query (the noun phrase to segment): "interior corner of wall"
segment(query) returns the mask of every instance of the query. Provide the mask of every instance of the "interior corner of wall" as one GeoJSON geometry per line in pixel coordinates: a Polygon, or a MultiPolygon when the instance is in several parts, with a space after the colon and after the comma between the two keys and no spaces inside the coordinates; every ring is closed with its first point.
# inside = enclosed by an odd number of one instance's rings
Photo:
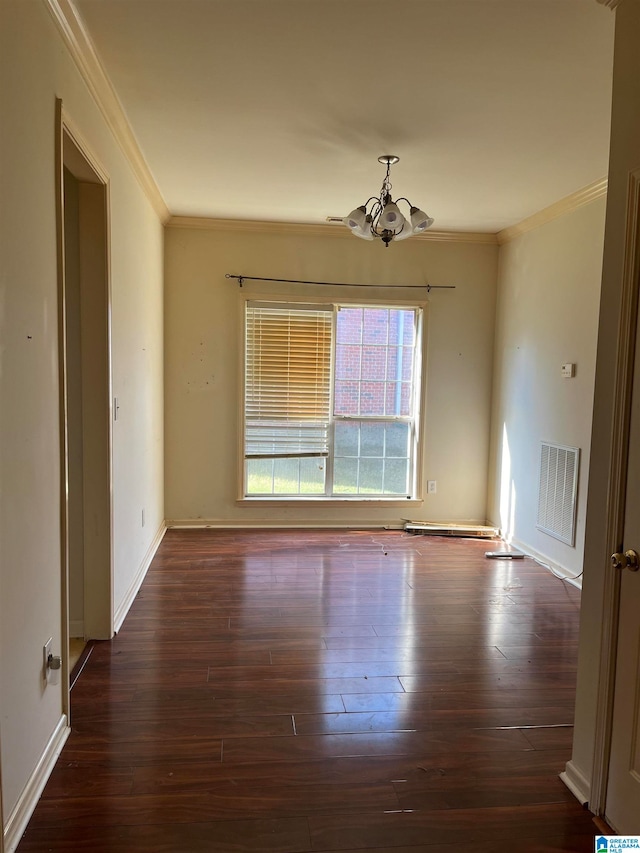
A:
{"type": "Polygon", "coordinates": [[[570,760],[566,765],[565,770],[559,774],[561,780],[583,806],[587,805],[590,799],[591,785],[585,774],[570,760]]]}
{"type": "Polygon", "coordinates": [[[119,631],[134,600],[140,588],[150,566],[153,558],[167,530],[167,526],[164,519],[150,544],[148,549],[141,562],[131,583],[122,600],[116,607],[114,615],[114,622],[113,629],[116,634],[119,631]]]}

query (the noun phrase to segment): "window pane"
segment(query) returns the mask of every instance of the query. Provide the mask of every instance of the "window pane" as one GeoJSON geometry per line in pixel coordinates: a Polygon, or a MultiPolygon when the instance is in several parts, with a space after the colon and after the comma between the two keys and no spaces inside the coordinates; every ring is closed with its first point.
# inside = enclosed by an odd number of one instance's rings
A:
{"type": "Polygon", "coordinates": [[[384,474],[384,492],[390,494],[407,494],[408,486],[408,459],[388,459],[385,461],[384,474]]]}
{"type": "Polygon", "coordinates": [[[337,379],[350,380],[360,380],[361,347],[353,345],[338,345],[336,348],[336,357],[335,374],[337,379]]]}
{"type": "Polygon", "coordinates": [[[337,314],[337,344],[362,344],[363,309],[359,308],[347,308],[341,307],[337,314]]]}
{"type": "Polygon", "coordinates": [[[393,383],[385,383],[385,410],[384,414],[388,416],[396,416],[409,417],[411,414],[411,384],[403,382],[397,382],[393,383]]]}
{"type": "Polygon", "coordinates": [[[409,345],[414,333],[414,312],[396,308],[392,308],[389,312],[389,344],[402,344],[409,345]]]}
{"type": "Polygon", "coordinates": [[[371,308],[364,309],[363,324],[363,344],[376,344],[380,346],[386,346],[388,338],[389,309],[371,308]]]}
{"type": "Polygon", "coordinates": [[[383,460],[374,458],[361,458],[360,462],[359,481],[359,494],[382,494],[383,490],[383,460]]]}
{"type": "Polygon", "coordinates": [[[397,457],[404,458],[408,458],[409,444],[409,425],[405,423],[386,424],[385,437],[385,458],[397,457]]]}
{"type": "Polygon", "coordinates": [[[299,494],[299,459],[294,459],[280,458],[274,460],[274,494],[299,494]]]}
{"type": "Polygon", "coordinates": [[[326,462],[323,457],[310,457],[306,458],[285,458],[251,459],[247,460],[247,495],[305,495],[324,494],[325,490],[326,462]]]}
{"type": "Polygon", "coordinates": [[[385,425],[382,423],[369,424],[363,423],[361,427],[361,442],[360,455],[364,457],[371,457],[373,456],[382,458],[384,454],[384,439],[385,425]]]}
{"type": "Polygon", "coordinates": [[[411,384],[409,383],[403,382],[401,386],[401,409],[400,414],[403,416],[409,416],[411,413],[411,384]]]}
{"type": "Polygon", "coordinates": [[[400,415],[401,403],[399,399],[399,383],[395,382],[387,382],[385,385],[385,414],[388,416],[396,416],[400,415]]]}
{"type": "Polygon", "coordinates": [[[260,494],[273,494],[273,459],[253,459],[247,461],[247,494],[251,495],[260,494]]]}
{"type": "Polygon", "coordinates": [[[390,380],[394,380],[398,378],[398,374],[399,354],[400,348],[391,345],[387,350],[387,363],[386,378],[390,380]]]}
{"type": "Polygon", "coordinates": [[[359,454],[359,423],[349,422],[337,422],[335,426],[334,449],[335,456],[341,457],[348,456],[357,457],[359,454]]]}
{"type": "Polygon", "coordinates": [[[413,368],[413,350],[408,347],[397,347],[393,346],[388,348],[388,350],[386,378],[390,380],[411,379],[413,368]]]}
{"type": "Polygon", "coordinates": [[[322,458],[302,458],[300,461],[300,494],[324,494],[325,490],[325,483],[326,461],[322,458]]]}
{"type": "Polygon", "coordinates": [[[415,346],[415,315],[413,311],[405,311],[396,312],[400,315],[402,315],[402,344],[407,347],[414,348],[415,346]]]}
{"type": "Polygon", "coordinates": [[[336,415],[356,415],[360,414],[359,408],[360,392],[360,383],[351,381],[335,380],[334,405],[334,411],[336,415]]]}
{"type": "Polygon", "coordinates": [[[333,490],[334,494],[357,494],[358,468],[359,463],[357,459],[343,458],[336,458],[334,462],[334,483],[333,490]]]}
{"type": "Polygon", "coordinates": [[[382,382],[377,382],[363,381],[360,385],[360,414],[365,415],[377,415],[381,416],[385,414],[384,409],[384,402],[385,384],[382,382]]]}
{"type": "Polygon", "coordinates": [[[385,378],[387,357],[387,351],[386,347],[378,346],[364,346],[362,349],[362,380],[381,380],[385,378]]]}
{"type": "Polygon", "coordinates": [[[413,350],[407,346],[401,349],[403,353],[401,377],[403,381],[411,381],[413,373],[413,350]]]}
{"type": "Polygon", "coordinates": [[[390,309],[389,334],[389,341],[392,345],[400,343],[406,346],[414,347],[415,338],[415,313],[411,310],[390,309]]]}

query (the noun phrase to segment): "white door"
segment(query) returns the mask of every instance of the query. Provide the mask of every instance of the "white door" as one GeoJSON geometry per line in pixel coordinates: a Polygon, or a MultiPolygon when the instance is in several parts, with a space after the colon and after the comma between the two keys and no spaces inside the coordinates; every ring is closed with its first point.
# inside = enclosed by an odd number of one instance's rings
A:
{"type": "MultiPolygon", "coordinates": [[[[640,571],[627,567],[615,568],[612,564],[611,571],[621,573],[619,620],[615,682],[612,735],[605,815],[610,825],[621,834],[640,835],[640,571]]],[[[638,323],[633,379],[623,543],[623,552],[631,550],[640,552],[640,325],[638,323]]],[[[619,562],[624,565],[628,561],[621,552],[619,562]]],[[[636,293],[638,286],[638,274],[636,265],[635,281],[636,293]]]]}

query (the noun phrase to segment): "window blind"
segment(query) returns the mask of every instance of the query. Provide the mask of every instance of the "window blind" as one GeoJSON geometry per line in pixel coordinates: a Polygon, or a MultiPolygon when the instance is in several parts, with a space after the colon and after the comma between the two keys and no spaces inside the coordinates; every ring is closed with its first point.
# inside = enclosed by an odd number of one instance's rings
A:
{"type": "Polygon", "coordinates": [[[247,303],[246,314],[245,390],[245,458],[328,456],[328,443],[331,391],[330,386],[332,323],[332,306],[316,306],[301,308],[247,303]]]}

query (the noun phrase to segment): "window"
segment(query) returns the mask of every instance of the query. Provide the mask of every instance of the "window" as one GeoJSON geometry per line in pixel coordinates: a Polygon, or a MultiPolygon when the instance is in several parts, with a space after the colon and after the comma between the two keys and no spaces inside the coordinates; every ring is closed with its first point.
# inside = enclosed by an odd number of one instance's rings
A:
{"type": "Polygon", "coordinates": [[[248,303],[246,308],[245,343],[245,496],[273,496],[355,498],[403,498],[414,493],[419,391],[420,310],[413,307],[248,303]]]}

